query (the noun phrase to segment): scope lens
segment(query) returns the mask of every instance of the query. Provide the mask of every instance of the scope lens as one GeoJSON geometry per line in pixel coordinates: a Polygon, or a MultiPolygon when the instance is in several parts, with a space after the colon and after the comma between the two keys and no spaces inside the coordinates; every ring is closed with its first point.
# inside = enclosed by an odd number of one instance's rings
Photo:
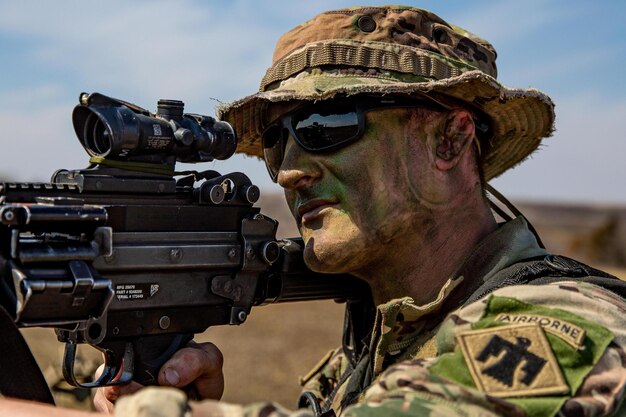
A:
{"type": "Polygon", "coordinates": [[[106,156],[110,151],[112,146],[111,139],[111,135],[108,128],[102,121],[98,115],[94,113],[90,113],[85,121],[84,134],[85,146],[92,154],[99,156],[106,156]]]}

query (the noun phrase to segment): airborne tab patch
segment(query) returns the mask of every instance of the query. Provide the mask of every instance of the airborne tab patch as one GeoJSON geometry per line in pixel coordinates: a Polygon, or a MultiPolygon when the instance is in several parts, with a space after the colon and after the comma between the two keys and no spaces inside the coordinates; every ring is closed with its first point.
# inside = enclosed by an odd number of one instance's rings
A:
{"type": "Polygon", "coordinates": [[[517,324],[464,332],[456,336],[462,352],[476,386],[482,391],[497,397],[513,397],[535,395],[564,394],[570,391],[569,387],[566,383],[546,337],[539,324],[517,324]]]}
{"type": "Polygon", "coordinates": [[[517,314],[501,313],[496,317],[496,321],[512,324],[531,323],[535,323],[539,325],[546,331],[560,338],[575,348],[580,349],[584,343],[586,333],[584,329],[568,321],[543,315],[533,314],[517,314]]]}

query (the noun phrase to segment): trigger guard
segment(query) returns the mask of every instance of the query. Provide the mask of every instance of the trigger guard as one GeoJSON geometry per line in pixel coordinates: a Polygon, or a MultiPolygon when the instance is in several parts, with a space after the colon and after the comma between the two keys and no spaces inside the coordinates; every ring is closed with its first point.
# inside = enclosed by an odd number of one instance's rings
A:
{"type": "Polygon", "coordinates": [[[125,343],[123,357],[113,350],[102,350],[105,356],[105,360],[103,372],[95,381],[89,382],[81,382],[77,380],[74,371],[75,360],[77,349],[77,343],[67,342],[65,349],[63,363],[63,376],[70,385],[77,387],[88,389],[127,384],[132,380],[134,365],[134,351],[131,343],[125,343]]]}

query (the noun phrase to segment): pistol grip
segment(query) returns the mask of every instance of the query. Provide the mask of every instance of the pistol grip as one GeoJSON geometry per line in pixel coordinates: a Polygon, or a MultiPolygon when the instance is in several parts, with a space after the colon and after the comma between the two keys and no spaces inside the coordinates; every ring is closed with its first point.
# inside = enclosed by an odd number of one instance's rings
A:
{"type": "Polygon", "coordinates": [[[157,385],[157,379],[159,370],[166,361],[174,355],[174,353],[184,347],[193,338],[193,334],[169,334],[165,335],[151,336],[138,339],[135,343],[135,367],[133,380],[144,385],[157,385]]]}
{"type": "Polygon", "coordinates": [[[193,334],[169,334],[140,338],[133,342],[118,342],[95,347],[103,352],[105,359],[103,373],[94,382],[81,382],[75,377],[74,368],[77,346],[76,342],[66,342],[63,364],[63,375],[67,382],[74,386],[84,388],[96,388],[108,386],[125,384],[133,380],[144,385],[156,385],[158,373],[161,367],[174,353],[182,348],[193,338],[193,334]]]}

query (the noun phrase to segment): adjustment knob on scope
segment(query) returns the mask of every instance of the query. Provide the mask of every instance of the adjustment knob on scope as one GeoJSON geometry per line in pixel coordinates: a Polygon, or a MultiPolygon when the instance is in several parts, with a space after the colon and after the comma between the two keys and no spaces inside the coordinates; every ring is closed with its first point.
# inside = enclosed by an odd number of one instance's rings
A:
{"type": "Polygon", "coordinates": [[[168,119],[180,120],[183,116],[184,110],[184,102],[178,100],[162,99],[157,102],[157,115],[168,119]]]}
{"type": "Polygon", "coordinates": [[[174,132],[174,136],[177,141],[181,143],[185,146],[189,146],[193,143],[194,139],[194,135],[193,134],[189,129],[183,128],[179,128],[174,132]]]}

